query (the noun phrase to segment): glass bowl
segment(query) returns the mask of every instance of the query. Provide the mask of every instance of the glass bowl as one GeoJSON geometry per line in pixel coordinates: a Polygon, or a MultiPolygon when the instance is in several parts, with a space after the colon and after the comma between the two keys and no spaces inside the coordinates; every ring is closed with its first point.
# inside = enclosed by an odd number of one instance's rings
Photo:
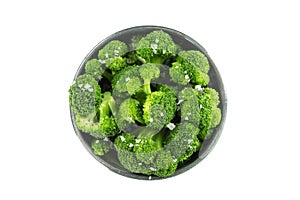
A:
{"type": "Polygon", "coordinates": [[[81,75],[85,73],[85,66],[88,61],[95,58],[98,58],[98,51],[101,49],[112,40],[119,40],[124,42],[129,45],[133,36],[144,36],[153,31],[161,30],[169,34],[175,43],[179,45],[182,50],[198,50],[207,57],[210,67],[208,74],[210,78],[210,81],[208,87],[214,88],[219,94],[219,100],[220,102],[218,106],[220,108],[222,115],[219,125],[213,129],[209,138],[203,140],[200,149],[193,153],[191,157],[184,162],[178,164],[176,171],[172,175],[165,177],[161,177],[153,175],[147,175],[139,173],[134,173],[123,167],[118,158],[117,152],[112,140],[108,138],[103,139],[107,142],[110,143],[109,152],[101,156],[95,155],[93,150],[91,147],[92,142],[95,142],[95,138],[88,134],[78,129],[76,125],[74,112],[70,109],[71,119],[75,132],[84,146],[93,157],[109,169],[121,175],[137,179],[153,180],[176,176],[188,170],[196,165],[204,159],[212,150],[216,144],[221,134],[225,121],[227,109],[227,101],[222,80],[217,68],[205,49],[192,38],[178,31],[169,28],[157,26],[139,26],[135,27],[132,27],[118,32],[111,35],[99,43],[89,52],[80,65],[75,76],[74,81],[81,75]]]}

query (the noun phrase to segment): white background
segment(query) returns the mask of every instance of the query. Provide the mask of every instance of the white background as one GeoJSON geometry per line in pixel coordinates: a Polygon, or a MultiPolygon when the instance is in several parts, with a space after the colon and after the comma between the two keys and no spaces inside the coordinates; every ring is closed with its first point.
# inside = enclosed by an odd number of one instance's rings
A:
{"type": "Polygon", "coordinates": [[[1,60],[0,83],[0,125],[0,199],[104,199],[108,198],[133,199],[172,199],[176,198],[193,199],[299,199],[300,173],[299,88],[300,49],[299,6],[296,0],[250,1],[231,0],[223,1],[165,1],[161,0],[135,1],[130,0],[124,1],[109,0],[103,1],[40,1],[28,0],[4,1],[0,1],[0,56],[1,60]],[[87,152],[74,133],[69,115],[68,102],[68,89],[79,65],[88,52],[100,41],[114,32],[137,25],[160,25],[178,30],[190,36],[204,46],[219,69],[226,88],[228,99],[228,115],[222,136],[212,153],[201,163],[187,172],[176,177],[160,181],[141,181],[120,176],[110,171],[99,163],[87,152]]]}

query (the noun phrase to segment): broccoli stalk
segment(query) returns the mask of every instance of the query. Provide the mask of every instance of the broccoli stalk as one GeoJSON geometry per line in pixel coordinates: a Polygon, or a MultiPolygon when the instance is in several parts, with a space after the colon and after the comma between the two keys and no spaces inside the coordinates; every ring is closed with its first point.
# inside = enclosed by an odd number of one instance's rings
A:
{"type": "Polygon", "coordinates": [[[154,64],[143,64],[143,65],[139,67],[139,71],[140,75],[144,81],[143,89],[145,94],[149,94],[151,93],[151,89],[150,84],[151,84],[151,80],[156,79],[158,78],[160,74],[160,70],[158,66],[154,64]]]}
{"type": "Polygon", "coordinates": [[[112,136],[116,134],[119,131],[115,121],[114,117],[116,114],[116,107],[115,102],[110,92],[104,92],[102,102],[99,107],[99,111],[100,115],[99,122],[100,131],[106,136],[112,136]]]}

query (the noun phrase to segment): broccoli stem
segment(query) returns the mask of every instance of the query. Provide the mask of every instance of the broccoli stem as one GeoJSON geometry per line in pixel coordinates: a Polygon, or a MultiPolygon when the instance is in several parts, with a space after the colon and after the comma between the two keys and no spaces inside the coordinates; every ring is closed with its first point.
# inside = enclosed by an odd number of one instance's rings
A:
{"type": "Polygon", "coordinates": [[[105,70],[102,75],[103,76],[111,82],[113,78],[113,75],[108,72],[105,70]]]}
{"type": "Polygon", "coordinates": [[[150,80],[146,79],[145,78],[143,87],[145,94],[151,94],[151,88],[150,86],[151,80],[149,79],[150,80]]]}
{"type": "Polygon", "coordinates": [[[160,56],[155,56],[153,57],[152,57],[150,62],[156,64],[162,64],[165,60],[166,59],[160,56]]]}
{"type": "Polygon", "coordinates": [[[112,97],[110,92],[106,92],[103,94],[103,98],[102,102],[99,107],[100,113],[100,119],[104,116],[106,116],[110,114],[110,112],[115,113],[116,113],[116,108],[115,103],[112,97]]]}

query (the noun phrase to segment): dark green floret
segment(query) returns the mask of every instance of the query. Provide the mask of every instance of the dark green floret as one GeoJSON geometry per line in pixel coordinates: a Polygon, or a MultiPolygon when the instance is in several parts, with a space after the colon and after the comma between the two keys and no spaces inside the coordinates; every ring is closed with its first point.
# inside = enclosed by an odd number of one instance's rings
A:
{"type": "Polygon", "coordinates": [[[127,66],[126,60],[127,59],[121,56],[123,56],[128,52],[128,48],[126,44],[125,43],[118,40],[113,40],[107,44],[99,51],[98,56],[99,60],[101,63],[105,63],[107,68],[111,70],[114,74],[115,73],[120,70],[127,66]]]}
{"type": "Polygon", "coordinates": [[[170,58],[174,57],[176,55],[177,47],[170,35],[165,32],[160,30],[161,31],[154,31],[148,34],[144,37],[140,39],[137,45],[136,49],[138,56],[142,59],[144,63],[163,63],[170,58]]]}
{"type": "Polygon", "coordinates": [[[94,140],[91,145],[91,147],[93,150],[93,152],[95,155],[102,156],[107,153],[110,149],[110,146],[108,141],[98,140],[94,140]]]}

